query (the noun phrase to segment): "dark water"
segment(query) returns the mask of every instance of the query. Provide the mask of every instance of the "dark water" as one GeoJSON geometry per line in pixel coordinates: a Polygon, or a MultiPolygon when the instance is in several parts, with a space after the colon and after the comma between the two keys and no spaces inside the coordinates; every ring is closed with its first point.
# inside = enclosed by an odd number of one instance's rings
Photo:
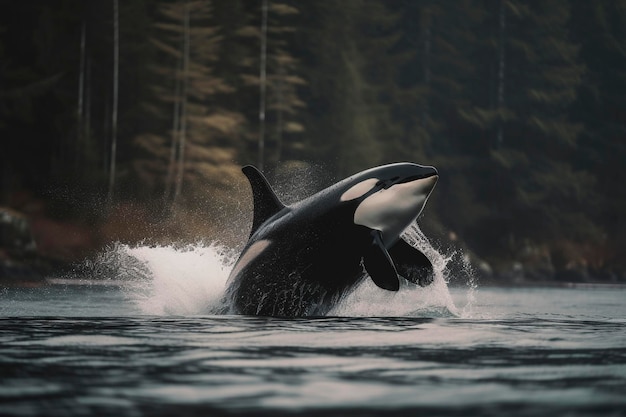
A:
{"type": "Polygon", "coordinates": [[[0,416],[149,416],[282,415],[361,416],[387,415],[466,416],[480,415],[515,416],[626,416],[626,289],[593,287],[516,289],[478,288],[450,273],[451,257],[432,255],[437,273],[434,284],[426,288],[403,288],[396,294],[380,290],[367,281],[331,312],[333,317],[292,320],[218,315],[210,313],[219,304],[232,259],[217,247],[165,248],[132,248],[119,246],[95,263],[100,269],[80,285],[68,285],[62,280],[52,280],[53,286],[30,289],[0,289],[0,416]]]}

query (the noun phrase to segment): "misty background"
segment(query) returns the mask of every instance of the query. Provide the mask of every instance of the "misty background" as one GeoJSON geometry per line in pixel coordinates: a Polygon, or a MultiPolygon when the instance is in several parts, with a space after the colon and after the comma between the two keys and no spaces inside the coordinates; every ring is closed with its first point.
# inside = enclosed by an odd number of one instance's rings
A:
{"type": "Polygon", "coordinates": [[[166,244],[216,240],[236,248],[246,241],[252,208],[250,191],[239,167],[255,163],[290,203],[355,172],[388,162],[409,161],[438,167],[441,177],[419,224],[436,245],[465,252],[479,273],[506,281],[626,281],[626,205],[624,164],[626,157],[626,1],[549,0],[544,2],[515,0],[356,0],[299,2],[294,0],[99,0],[1,1],[0,23],[0,263],[51,270],[91,256],[112,242],[166,244]]]}

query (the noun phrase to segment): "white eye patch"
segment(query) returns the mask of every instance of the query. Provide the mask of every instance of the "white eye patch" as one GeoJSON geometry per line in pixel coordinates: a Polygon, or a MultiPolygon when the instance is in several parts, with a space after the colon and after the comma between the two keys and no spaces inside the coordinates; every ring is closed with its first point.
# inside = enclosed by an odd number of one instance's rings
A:
{"type": "Polygon", "coordinates": [[[379,181],[377,178],[370,178],[359,183],[353,186],[341,195],[340,201],[347,201],[355,199],[360,197],[364,195],[368,192],[373,188],[374,188],[379,181]]]}

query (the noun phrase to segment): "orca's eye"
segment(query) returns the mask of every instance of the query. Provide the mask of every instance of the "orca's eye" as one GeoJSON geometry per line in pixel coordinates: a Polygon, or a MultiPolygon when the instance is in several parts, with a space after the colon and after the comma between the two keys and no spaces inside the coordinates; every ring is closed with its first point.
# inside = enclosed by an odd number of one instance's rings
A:
{"type": "Polygon", "coordinates": [[[385,189],[387,189],[396,183],[396,182],[401,178],[397,176],[386,180],[379,180],[376,185],[377,187],[381,187],[385,189]]]}
{"type": "Polygon", "coordinates": [[[388,180],[379,180],[376,185],[376,188],[379,189],[386,189],[390,187],[391,185],[390,181],[388,180]]]}

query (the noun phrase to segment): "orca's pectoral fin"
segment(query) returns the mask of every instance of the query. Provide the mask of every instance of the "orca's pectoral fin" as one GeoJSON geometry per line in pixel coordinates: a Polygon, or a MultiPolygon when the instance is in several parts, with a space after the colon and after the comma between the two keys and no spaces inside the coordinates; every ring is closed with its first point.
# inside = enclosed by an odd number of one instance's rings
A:
{"type": "Polygon", "coordinates": [[[434,273],[433,266],[429,259],[421,252],[400,238],[391,248],[389,252],[396,266],[398,273],[412,283],[417,284],[423,287],[431,284],[434,279],[434,273]]]}
{"type": "Polygon", "coordinates": [[[382,239],[382,233],[378,230],[373,230],[371,233],[373,239],[370,245],[366,250],[363,257],[364,265],[367,272],[378,287],[386,290],[395,291],[399,291],[399,283],[398,274],[390,255],[386,249],[382,239]]]}

